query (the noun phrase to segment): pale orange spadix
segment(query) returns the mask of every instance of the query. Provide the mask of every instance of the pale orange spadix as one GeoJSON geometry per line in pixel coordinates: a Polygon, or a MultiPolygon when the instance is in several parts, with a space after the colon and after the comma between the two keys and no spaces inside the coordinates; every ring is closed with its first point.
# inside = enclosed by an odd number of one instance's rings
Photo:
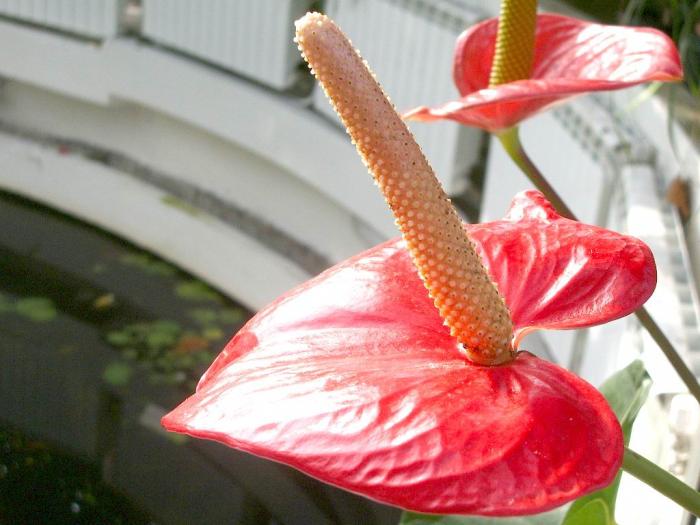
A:
{"type": "Polygon", "coordinates": [[[415,265],[434,303],[451,332],[463,345],[469,358],[479,364],[493,365],[510,361],[514,353],[512,346],[513,327],[507,307],[482,263],[455,210],[413,137],[376,81],[371,71],[347,38],[329,18],[317,13],[309,13],[296,23],[296,40],[304,57],[332,103],[395,216],[415,265]]]}

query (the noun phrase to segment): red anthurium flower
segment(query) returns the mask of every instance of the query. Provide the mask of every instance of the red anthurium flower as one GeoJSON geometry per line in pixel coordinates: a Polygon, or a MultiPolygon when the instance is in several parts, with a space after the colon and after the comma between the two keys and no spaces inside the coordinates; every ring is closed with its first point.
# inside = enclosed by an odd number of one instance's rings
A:
{"type": "MultiPolygon", "coordinates": [[[[502,366],[479,366],[468,361],[434,306],[401,240],[393,240],[360,254],[291,291],[257,314],[231,341],[200,382],[196,393],[163,419],[165,428],[218,442],[293,466],[321,480],[374,499],[420,512],[517,515],[545,511],[609,483],[620,468],[623,444],[619,423],[600,393],[576,375],[523,351],[502,366]]],[[[650,250],[639,240],[559,217],[541,194],[531,191],[517,196],[504,220],[465,226],[511,311],[516,340],[529,330],[540,328],[573,328],[601,323],[630,313],[647,299],[655,286],[655,268],[650,250]]]]}
{"type": "Polygon", "coordinates": [[[479,127],[491,132],[498,132],[516,125],[524,119],[556,103],[586,92],[619,89],[650,81],[676,81],[682,78],[682,68],[678,51],[669,37],[661,32],[650,28],[607,26],[553,14],[539,14],[537,20],[533,68],[531,78],[489,87],[489,80],[497,33],[498,18],[490,19],[476,25],[464,32],[457,41],[453,70],[455,82],[462,98],[435,108],[419,107],[407,113],[406,118],[416,120],[452,119],[466,125],[479,127]]]}
{"type": "Polygon", "coordinates": [[[297,23],[297,40],[393,210],[405,239],[387,242],[336,266],[285,295],[256,315],[232,340],[203,377],[195,394],[162,419],[167,429],[213,440],[292,466],[329,483],[387,503],[422,512],[515,515],[541,512],[608,484],[616,474],[622,461],[623,443],[620,426],[601,394],[580,378],[526,352],[514,352],[523,333],[536,328],[569,328],[587,326],[626,315],[646,300],[655,286],[655,268],[649,249],[639,240],[559,217],[539,192],[518,195],[504,220],[464,227],[419,149],[362,60],[336,26],[323,15],[309,13],[297,23]]]}

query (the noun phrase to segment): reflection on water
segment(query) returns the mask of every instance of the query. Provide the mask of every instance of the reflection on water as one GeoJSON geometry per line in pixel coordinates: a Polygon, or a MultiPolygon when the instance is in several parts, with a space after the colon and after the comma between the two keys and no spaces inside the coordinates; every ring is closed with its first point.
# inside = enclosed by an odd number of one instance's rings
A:
{"type": "Polygon", "coordinates": [[[159,424],[160,416],[192,391],[200,375],[233,332],[252,314],[182,271],[118,239],[76,221],[23,200],[0,194],[0,443],[0,523],[219,524],[387,524],[397,522],[398,511],[321,484],[286,467],[210,443],[163,432],[159,424]]]}

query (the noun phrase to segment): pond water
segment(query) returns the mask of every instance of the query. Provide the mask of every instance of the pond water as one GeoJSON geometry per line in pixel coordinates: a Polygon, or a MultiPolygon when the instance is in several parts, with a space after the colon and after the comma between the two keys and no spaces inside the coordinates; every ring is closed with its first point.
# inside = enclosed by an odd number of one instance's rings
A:
{"type": "Polygon", "coordinates": [[[192,392],[199,376],[230,337],[252,314],[191,276],[148,253],[99,230],[25,200],[0,193],[0,455],[0,524],[305,524],[395,524],[399,511],[319,483],[287,467],[211,443],[166,433],[159,426],[159,417],[192,392]]]}

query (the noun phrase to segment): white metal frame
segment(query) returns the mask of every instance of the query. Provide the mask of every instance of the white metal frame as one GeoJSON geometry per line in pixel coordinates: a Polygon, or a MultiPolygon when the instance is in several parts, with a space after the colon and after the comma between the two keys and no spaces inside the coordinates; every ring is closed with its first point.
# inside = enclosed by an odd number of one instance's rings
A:
{"type": "Polygon", "coordinates": [[[0,15],[14,18],[21,21],[32,23],[90,38],[104,39],[113,37],[119,33],[122,13],[127,0],[33,0],[29,1],[5,0],[0,0],[0,15]]]}

